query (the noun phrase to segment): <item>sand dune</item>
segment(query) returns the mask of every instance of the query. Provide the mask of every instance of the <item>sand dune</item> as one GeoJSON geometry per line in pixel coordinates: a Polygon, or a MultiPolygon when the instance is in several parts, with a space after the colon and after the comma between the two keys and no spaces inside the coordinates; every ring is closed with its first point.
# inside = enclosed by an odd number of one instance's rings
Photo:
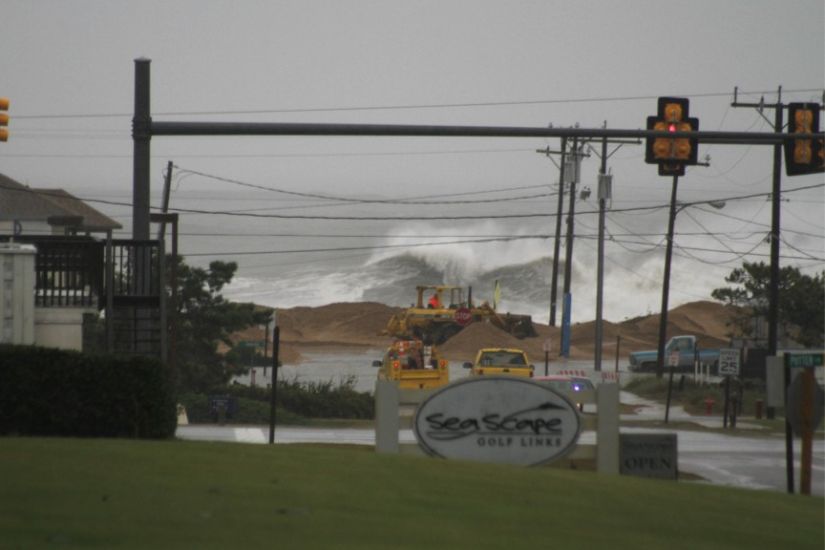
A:
{"type": "MultiPolygon", "coordinates": [[[[291,362],[299,360],[301,349],[353,347],[382,349],[388,345],[392,339],[381,334],[391,316],[402,309],[373,302],[339,303],[316,307],[300,307],[278,310],[277,315],[281,338],[280,354],[282,361],[291,362]]],[[[560,328],[535,324],[539,336],[520,340],[488,323],[473,323],[443,345],[440,350],[446,358],[456,361],[468,361],[473,359],[477,350],[483,347],[512,347],[524,349],[535,364],[544,360],[543,343],[549,339],[551,343],[551,358],[557,357],[560,345],[560,328]]],[[[730,321],[737,310],[719,303],[708,301],[697,301],[680,306],[670,311],[668,317],[668,336],[691,334],[698,337],[700,347],[723,347],[729,343],[730,321]]],[[[618,336],[621,357],[625,357],[629,352],[644,349],[656,349],[660,316],[656,314],[626,320],[620,323],[603,322],[603,359],[606,361],[615,356],[618,336]]],[[[571,336],[571,357],[579,359],[593,358],[594,353],[595,321],[573,324],[571,336]]],[[[232,337],[236,340],[264,340],[263,329],[252,327],[232,337]]]]}

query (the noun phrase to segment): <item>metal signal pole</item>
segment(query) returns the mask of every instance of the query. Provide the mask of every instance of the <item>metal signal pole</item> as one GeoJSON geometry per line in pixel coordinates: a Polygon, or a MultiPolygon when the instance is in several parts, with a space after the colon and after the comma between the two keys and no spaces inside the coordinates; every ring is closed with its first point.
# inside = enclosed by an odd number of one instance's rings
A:
{"type": "Polygon", "coordinates": [[[598,196],[599,204],[598,239],[597,280],[596,315],[594,361],[594,371],[601,371],[603,335],[603,296],[604,274],[604,249],[605,215],[606,202],[611,191],[607,170],[607,138],[603,138],[602,141],[598,196]]]}
{"type": "Polygon", "coordinates": [[[280,338],[280,329],[275,319],[274,321],[275,325],[273,329],[272,342],[272,362],[270,404],[269,439],[268,441],[270,445],[274,444],[275,439],[276,417],[277,391],[277,377],[279,356],[280,338]]]}
{"type": "Polygon", "coordinates": [[[150,59],[140,58],[135,60],[135,89],[133,126],[132,130],[133,142],[133,240],[148,240],[150,223],[149,217],[150,207],[150,159],[151,137],[150,82],[150,59]]]}
{"type": "Polygon", "coordinates": [[[678,182],[678,176],[674,174],[672,182],[672,189],[668,225],[666,252],[660,319],[657,352],[657,367],[656,374],[659,379],[663,376],[665,360],[664,353],[665,349],[668,314],[669,291],[673,240],[676,212],[677,214],[676,202],[678,182]]]}
{"type": "Polygon", "coordinates": [[[572,147],[573,169],[574,173],[570,176],[569,202],[567,218],[567,223],[565,261],[563,295],[562,328],[560,355],[564,357],[569,357],[571,312],[572,306],[572,296],[571,291],[574,226],[576,191],[576,185],[578,177],[577,169],[579,158],[578,138],[574,138],[572,147]]]}
{"type": "MultiPolygon", "coordinates": [[[[774,147],[774,154],[771,202],[772,206],[772,217],[770,239],[770,270],[768,324],[768,356],[776,356],[778,349],[779,282],[780,276],[779,258],[780,254],[781,179],[782,161],[782,144],[776,143],[774,147]]],[[[777,91],[777,102],[773,105],[764,105],[764,99],[757,104],[747,103],[741,103],[737,101],[737,88],[734,89],[734,100],[731,107],[749,107],[756,108],[761,115],[765,107],[774,109],[774,131],[781,134],[784,123],[784,106],[781,100],[781,85],[777,91]]],[[[794,494],[793,446],[792,429],[786,419],[785,435],[786,451],[786,469],[787,493],[794,494]]],[[[776,411],[770,406],[766,412],[769,419],[773,419],[776,411]]],[[[786,389],[789,383],[789,377],[786,371],[784,375],[786,389]]]]}
{"type": "MultiPolygon", "coordinates": [[[[549,326],[556,326],[556,322],[558,279],[558,260],[560,249],[561,221],[563,210],[563,204],[565,185],[565,168],[567,141],[567,137],[561,137],[561,156],[559,168],[559,187],[557,207],[554,248],[551,279],[551,292],[550,301],[549,326]]],[[[549,156],[551,152],[548,147],[546,150],[537,150],[536,152],[543,153],[549,156]]]]}

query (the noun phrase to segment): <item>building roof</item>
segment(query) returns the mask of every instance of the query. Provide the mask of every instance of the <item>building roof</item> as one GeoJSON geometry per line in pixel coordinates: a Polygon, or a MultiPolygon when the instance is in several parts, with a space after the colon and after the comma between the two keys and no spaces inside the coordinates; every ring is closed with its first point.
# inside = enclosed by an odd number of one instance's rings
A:
{"type": "Polygon", "coordinates": [[[123,228],[121,224],[98,211],[86,203],[62,189],[36,189],[34,190],[49,201],[70,212],[70,215],[77,215],[83,218],[82,229],[88,231],[105,231],[123,228]]]}
{"type": "Polygon", "coordinates": [[[101,232],[123,228],[121,224],[98,211],[81,200],[62,189],[34,189],[24,185],[0,173],[0,221],[18,220],[23,221],[45,221],[53,217],[81,217],[83,222],[77,227],[77,231],[101,232]]]}

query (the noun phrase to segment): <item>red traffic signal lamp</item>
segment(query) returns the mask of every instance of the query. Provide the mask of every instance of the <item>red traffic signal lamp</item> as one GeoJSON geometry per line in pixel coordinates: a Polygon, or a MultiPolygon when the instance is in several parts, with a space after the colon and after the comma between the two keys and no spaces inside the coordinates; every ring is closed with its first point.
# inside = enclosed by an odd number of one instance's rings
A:
{"type": "MultiPolygon", "coordinates": [[[[825,172],[825,145],[823,145],[823,137],[817,138],[802,138],[790,140],[785,143],[786,173],[790,176],[825,172]]],[[[816,103],[790,103],[788,107],[789,117],[788,134],[804,134],[819,133],[819,119],[820,105],[816,103]]]]}
{"type": "MultiPolygon", "coordinates": [[[[647,138],[645,162],[659,165],[659,175],[684,175],[684,166],[689,165],[695,165],[698,161],[698,140],[694,138],[676,138],[658,137],[647,138]]],[[[657,116],[647,117],[647,130],[675,132],[684,132],[697,131],[699,127],[698,119],[689,117],[689,100],[685,98],[662,97],[658,98],[658,111],[657,116]]]]}
{"type": "Polygon", "coordinates": [[[9,99],[4,97],[0,97],[0,142],[7,142],[9,134],[7,128],[9,121],[9,116],[7,113],[10,103],[9,99]]]}

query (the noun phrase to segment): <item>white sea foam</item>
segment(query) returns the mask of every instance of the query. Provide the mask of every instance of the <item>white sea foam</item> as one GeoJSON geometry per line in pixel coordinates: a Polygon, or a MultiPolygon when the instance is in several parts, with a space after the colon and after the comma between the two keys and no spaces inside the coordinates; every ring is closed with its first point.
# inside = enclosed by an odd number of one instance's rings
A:
{"type": "MultiPolygon", "coordinates": [[[[548,322],[550,305],[551,262],[547,253],[552,250],[552,240],[516,240],[476,244],[453,244],[424,246],[410,249],[377,251],[362,263],[348,266],[332,264],[270,277],[238,276],[226,290],[226,297],[240,301],[251,301],[275,307],[316,306],[338,302],[377,301],[397,306],[407,306],[414,301],[416,284],[454,284],[472,287],[475,300],[492,300],[495,279],[500,281],[502,295],[501,310],[533,315],[536,321],[548,322]]],[[[645,254],[626,254],[605,263],[603,314],[605,319],[615,321],[660,311],[663,262],[661,251],[645,254]]],[[[710,298],[711,289],[724,285],[723,277],[727,267],[697,270],[694,263],[675,256],[672,264],[670,306],[710,298]]],[[[595,319],[596,285],[596,257],[591,243],[580,243],[572,268],[573,323],[595,319]]],[[[494,224],[483,223],[469,231],[421,229],[422,241],[434,242],[432,235],[450,235],[442,240],[462,240],[462,236],[501,234],[494,224]]],[[[561,320],[561,307],[564,273],[563,260],[559,266],[557,322],[561,320]]],[[[411,239],[389,236],[389,243],[409,243],[411,239]]]]}

